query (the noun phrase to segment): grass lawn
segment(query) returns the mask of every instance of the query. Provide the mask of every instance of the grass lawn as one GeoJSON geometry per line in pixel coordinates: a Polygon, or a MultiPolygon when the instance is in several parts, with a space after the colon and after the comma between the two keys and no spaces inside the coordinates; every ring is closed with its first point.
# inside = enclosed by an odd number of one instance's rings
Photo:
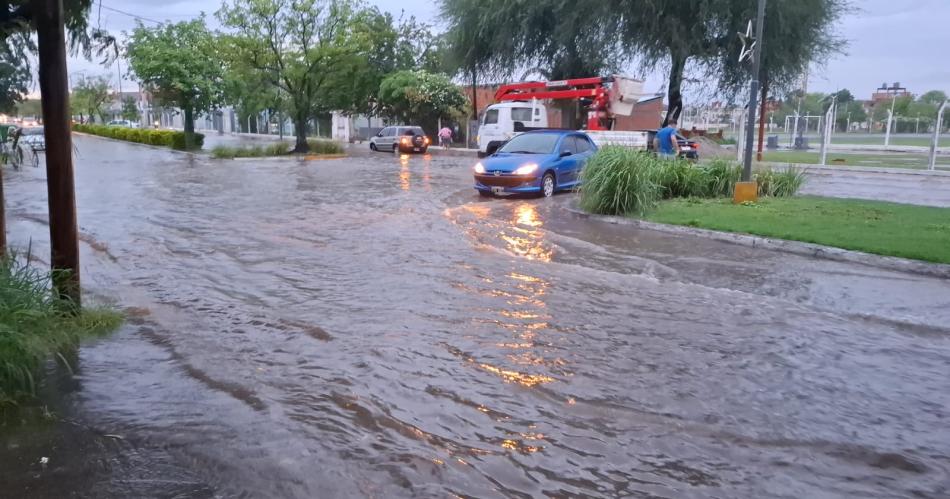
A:
{"type": "Polygon", "coordinates": [[[657,209],[644,218],[650,221],[771,237],[813,243],[876,254],[950,264],[950,208],[927,207],[883,202],[801,196],[785,198],[764,198],[754,205],[734,205],[728,199],[675,199],[661,202],[657,209]]]}
{"type": "MultiPolygon", "coordinates": [[[[928,157],[924,155],[884,153],[856,153],[850,153],[828,152],[827,157],[827,165],[903,168],[924,169],[928,164],[928,157]]],[[[765,151],[763,157],[764,161],[812,164],[819,164],[819,152],[803,151],[765,151]]],[[[936,162],[936,169],[950,169],[950,156],[938,156],[936,162]]]]}

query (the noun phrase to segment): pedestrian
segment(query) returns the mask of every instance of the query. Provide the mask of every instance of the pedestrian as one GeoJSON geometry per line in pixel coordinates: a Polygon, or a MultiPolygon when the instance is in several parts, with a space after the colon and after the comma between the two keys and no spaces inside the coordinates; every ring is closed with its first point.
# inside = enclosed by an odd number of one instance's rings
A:
{"type": "Polygon", "coordinates": [[[453,132],[448,126],[444,126],[438,133],[440,146],[445,147],[450,147],[452,140],[453,132]]]}
{"type": "Polygon", "coordinates": [[[679,145],[677,139],[677,132],[676,128],[677,122],[675,119],[669,119],[666,127],[657,131],[654,141],[654,149],[658,154],[661,159],[676,159],[679,155],[679,145]]]}

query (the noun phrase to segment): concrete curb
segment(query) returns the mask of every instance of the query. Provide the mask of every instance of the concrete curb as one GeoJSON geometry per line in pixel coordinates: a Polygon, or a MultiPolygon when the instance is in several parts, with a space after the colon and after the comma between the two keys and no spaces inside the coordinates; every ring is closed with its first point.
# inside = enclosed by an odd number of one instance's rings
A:
{"type": "Polygon", "coordinates": [[[816,244],[750,235],[651,222],[623,217],[590,214],[573,205],[568,205],[567,210],[581,217],[603,222],[621,225],[628,225],[643,229],[679,235],[699,237],[738,245],[842,262],[855,263],[895,271],[925,275],[946,279],[950,279],[950,264],[931,263],[895,257],[877,255],[816,244]]]}

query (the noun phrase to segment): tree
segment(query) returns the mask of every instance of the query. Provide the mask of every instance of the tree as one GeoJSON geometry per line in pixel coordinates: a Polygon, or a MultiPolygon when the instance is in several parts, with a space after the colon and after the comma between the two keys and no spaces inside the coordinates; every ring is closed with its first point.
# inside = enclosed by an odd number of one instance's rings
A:
{"type": "Polygon", "coordinates": [[[923,103],[931,104],[937,106],[938,106],[947,100],[947,95],[944,91],[938,90],[932,90],[927,92],[920,96],[918,100],[923,103]]]}
{"type": "MultiPolygon", "coordinates": [[[[449,58],[469,76],[474,86],[479,74],[508,78],[513,77],[516,70],[539,74],[545,79],[554,80],[592,76],[603,76],[616,70],[622,58],[622,50],[612,32],[606,30],[602,24],[608,14],[602,2],[583,0],[568,3],[561,0],[541,0],[529,2],[512,2],[505,0],[443,0],[442,11],[449,24],[447,39],[449,58]]],[[[568,122],[565,126],[577,125],[578,102],[557,102],[568,122]]]]}
{"type": "Polygon", "coordinates": [[[91,77],[87,77],[83,76],[74,87],[72,92],[71,101],[72,114],[88,117],[88,122],[94,123],[98,119],[104,121],[103,105],[110,99],[110,82],[105,76],[91,77]]]}
{"type": "Polygon", "coordinates": [[[457,119],[464,114],[467,104],[467,100],[459,88],[448,77],[423,71],[401,71],[392,74],[382,81],[379,91],[379,100],[384,112],[405,123],[422,125],[430,130],[435,129],[437,121],[441,118],[457,119]]]}
{"type": "Polygon", "coordinates": [[[135,99],[130,96],[128,96],[123,99],[121,113],[122,118],[129,121],[136,122],[140,119],[140,113],[136,103],[135,99]]]}
{"type": "Polygon", "coordinates": [[[226,2],[216,14],[222,24],[235,31],[229,38],[229,53],[242,59],[261,77],[286,95],[286,104],[295,126],[295,152],[308,152],[306,136],[309,121],[312,117],[333,111],[357,108],[366,97],[368,85],[355,83],[363,74],[373,49],[371,43],[374,38],[367,19],[374,18],[358,4],[349,0],[235,0],[230,3],[226,2]]]}
{"type": "Polygon", "coordinates": [[[195,117],[218,107],[223,102],[224,75],[215,38],[207,28],[203,17],[189,21],[163,24],[155,27],[146,27],[139,23],[132,33],[126,51],[131,71],[144,87],[151,90],[161,105],[179,107],[183,111],[186,148],[192,148],[195,117]]]}

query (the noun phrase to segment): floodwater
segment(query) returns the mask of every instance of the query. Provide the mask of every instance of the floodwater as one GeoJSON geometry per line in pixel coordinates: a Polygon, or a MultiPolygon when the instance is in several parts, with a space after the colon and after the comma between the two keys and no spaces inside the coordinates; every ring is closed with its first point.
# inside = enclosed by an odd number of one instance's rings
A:
{"type": "MultiPolygon", "coordinates": [[[[948,497],[950,487],[950,284],[937,279],[633,229],[578,218],[565,209],[574,198],[481,200],[469,187],[471,159],[448,156],[409,157],[361,152],[348,159],[327,161],[218,161],[91,138],[78,138],[77,186],[85,284],[92,298],[125,308],[131,319],[116,335],[81,348],[74,377],[53,368],[43,390],[49,417],[0,428],[0,495],[14,497],[444,497],[861,498],[948,497]]],[[[44,171],[5,172],[10,238],[42,258],[48,254],[44,171]]]]}

